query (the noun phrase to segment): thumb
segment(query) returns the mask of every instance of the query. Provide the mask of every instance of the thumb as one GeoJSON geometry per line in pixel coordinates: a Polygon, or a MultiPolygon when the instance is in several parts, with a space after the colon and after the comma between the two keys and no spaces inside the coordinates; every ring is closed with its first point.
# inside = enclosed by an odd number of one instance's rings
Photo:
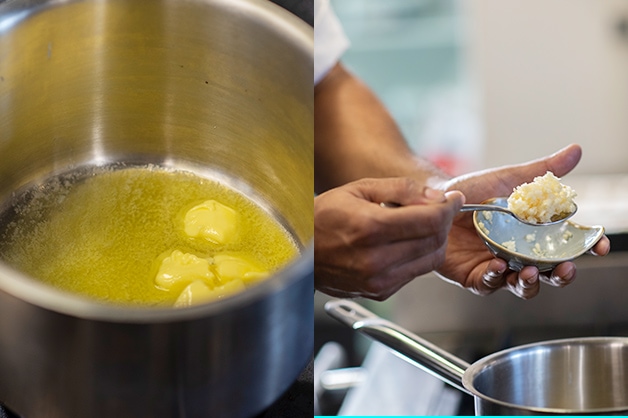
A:
{"type": "Polygon", "coordinates": [[[576,167],[580,160],[582,155],[582,150],[580,146],[575,144],[572,144],[547,157],[531,162],[532,166],[539,165],[538,171],[544,171],[540,174],[545,174],[546,171],[552,171],[556,176],[560,177],[566,175],[576,167]]]}
{"type": "Polygon", "coordinates": [[[515,187],[526,182],[532,181],[534,177],[543,175],[548,171],[553,172],[556,176],[561,177],[573,170],[580,160],[583,151],[579,145],[572,144],[550,155],[524,163],[499,167],[485,170],[454,178],[446,184],[445,188],[451,190],[456,189],[463,190],[469,201],[480,202],[490,197],[510,195],[515,187]]]}
{"type": "Polygon", "coordinates": [[[582,150],[580,146],[575,144],[571,144],[550,155],[525,163],[519,165],[521,175],[527,175],[528,179],[524,179],[529,182],[534,176],[542,175],[549,171],[553,172],[556,176],[561,177],[567,174],[575,168],[581,159],[582,154],[582,150]]]}
{"type": "Polygon", "coordinates": [[[580,160],[582,155],[582,150],[580,146],[575,144],[571,144],[553,154],[531,161],[519,164],[501,167],[483,172],[488,175],[483,182],[486,187],[492,190],[493,195],[509,195],[513,188],[523,183],[532,181],[534,177],[543,175],[548,171],[553,172],[557,177],[561,177],[567,174],[575,168],[580,160]]]}

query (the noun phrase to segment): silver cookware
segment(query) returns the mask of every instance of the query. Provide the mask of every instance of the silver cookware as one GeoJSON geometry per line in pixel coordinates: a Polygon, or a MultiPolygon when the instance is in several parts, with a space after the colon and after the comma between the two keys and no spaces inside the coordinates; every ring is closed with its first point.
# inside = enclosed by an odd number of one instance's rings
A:
{"type": "Polygon", "coordinates": [[[476,415],[551,415],[555,414],[578,415],[611,415],[628,413],[628,338],[594,337],[554,340],[519,346],[495,353],[470,364],[401,327],[374,314],[355,302],[346,300],[334,300],[327,302],[325,309],[333,317],[357,331],[389,347],[403,358],[464,392],[474,396],[476,415]]]}
{"type": "Polygon", "coordinates": [[[156,164],[218,176],[252,196],[289,229],[303,250],[296,260],[257,287],[226,300],[185,309],[130,308],[107,305],[49,288],[0,262],[0,402],[25,417],[252,417],[272,404],[294,382],[313,355],[313,207],[313,28],[287,11],[266,0],[9,0],[0,2],[0,201],[4,207],[17,190],[42,185],[47,178],[70,171],[111,164],[156,164]]]}

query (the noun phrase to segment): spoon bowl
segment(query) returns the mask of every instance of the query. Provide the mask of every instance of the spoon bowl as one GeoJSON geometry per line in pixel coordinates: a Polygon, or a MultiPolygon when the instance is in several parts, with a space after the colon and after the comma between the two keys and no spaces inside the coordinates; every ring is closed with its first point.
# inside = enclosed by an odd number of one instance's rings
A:
{"type": "Polygon", "coordinates": [[[532,226],[544,226],[558,224],[563,222],[572,217],[577,212],[577,205],[574,204],[574,211],[558,219],[547,222],[540,223],[528,221],[519,217],[515,213],[508,209],[507,198],[500,197],[489,199],[480,204],[465,204],[460,210],[461,212],[472,211],[496,211],[508,214],[520,222],[532,226]]]}

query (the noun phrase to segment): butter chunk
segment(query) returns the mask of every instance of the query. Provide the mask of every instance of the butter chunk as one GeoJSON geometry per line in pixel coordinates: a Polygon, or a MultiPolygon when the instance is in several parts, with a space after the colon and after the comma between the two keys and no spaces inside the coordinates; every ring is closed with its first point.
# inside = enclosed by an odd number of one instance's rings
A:
{"type": "Polygon", "coordinates": [[[195,280],[186,287],[181,293],[173,305],[176,307],[186,307],[201,303],[210,301],[214,299],[213,291],[206,283],[201,280],[195,280]]]}
{"type": "Polygon", "coordinates": [[[185,285],[191,282],[199,280],[204,280],[211,283],[215,277],[211,271],[209,261],[189,253],[184,253],[178,250],[174,250],[171,254],[163,259],[155,279],[155,284],[159,287],[168,290],[177,285],[185,285]]]}
{"type": "Polygon", "coordinates": [[[205,282],[198,280],[189,284],[181,293],[175,302],[174,307],[185,307],[195,305],[220,299],[245,290],[246,288],[244,284],[241,280],[233,280],[221,286],[210,288],[205,282]]]}
{"type": "Polygon", "coordinates": [[[237,229],[237,212],[231,208],[220,203],[214,200],[208,200],[190,209],[185,215],[184,220],[184,230],[187,235],[194,238],[200,238],[218,244],[223,244],[230,241],[237,229]]]}
{"type": "Polygon", "coordinates": [[[221,283],[239,279],[246,283],[250,283],[259,280],[268,276],[269,272],[264,269],[255,261],[240,255],[219,254],[214,257],[215,270],[221,283]]]}
{"type": "Polygon", "coordinates": [[[246,287],[243,281],[238,279],[234,279],[220,286],[216,286],[212,291],[212,296],[216,299],[220,299],[246,290],[246,287]]]}

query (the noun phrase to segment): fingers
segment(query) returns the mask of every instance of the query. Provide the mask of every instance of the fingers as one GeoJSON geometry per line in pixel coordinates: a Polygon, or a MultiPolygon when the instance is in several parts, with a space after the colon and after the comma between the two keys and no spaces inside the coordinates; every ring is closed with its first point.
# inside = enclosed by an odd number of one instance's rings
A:
{"type": "MultiPolygon", "coordinates": [[[[473,292],[482,295],[487,295],[503,287],[518,297],[525,299],[529,299],[538,295],[540,290],[540,283],[544,283],[553,287],[560,288],[567,286],[574,282],[577,272],[576,265],[572,262],[565,262],[560,264],[550,271],[539,273],[535,267],[531,266],[526,266],[519,272],[515,272],[506,268],[506,264],[504,260],[496,259],[490,262],[480,281],[480,283],[474,287],[473,292]]],[[[590,252],[594,255],[599,256],[606,256],[610,251],[610,240],[604,235],[596,244],[590,252]]]]}
{"type": "Polygon", "coordinates": [[[551,155],[527,162],[490,169],[454,178],[445,183],[444,187],[448,189],[458,189],[463,191],[469,202],[480,202],[491,197],[510,195],[514,187],[526,182],[532,181],[534,177],[543,175],[548,171],[552,171],[556,176],[561,177],[573,170],[579,162],[583,152],[579,145],[572,144],[551,155]]]}
{"type": "Polygon", "coordinates": [[[369,201],[377,203],[386,203],[388,207],[404,206],[414,204],[443,202],[445,200],[444,193],[433,193],[429,191],[422,185],[408,178],[394,178],[378,179],[363,179],[358,181],[353,184],[356,195],[369,201]]]}
{"type": "Polygon", "coordinates": [[[375,300],[381,301],[385,300],[415,278],[425,273],[433,270],[445,260],[445,246],[421,257],[416,256],[404,262],[397,263],[384,270],[379,270],[377,275],[371,276],[363,282],[361,289],[361,295],[375,300]]]}
{"type": "Polygon", "coordinates": [[[580,160],[582,155],[582,148],[578,145],[572,144],[545,158],[538,160],[544,167],[545,171],[552,171],[555,175],[560,177],[565,175],[574,169],[580,160]]]}
{"type": "Polygon", "coordinates": [[[464,198],[460,192],[444,193],[438,192],[437,203],[390,208],[382,208],[386,213],[379,214],[377,218],[382,225],[381,232],[371,230],[371,236],[387,237],[387,242],[378,241],[376,246],[368,246],[366,240],[363,241],[363,250],[351,268],[363,277],[362,295],[377,300],[385,300],[414,278],[433,270],[442,264],[445,259],[447,237],[453,218],[458,212],[464,198]],[[445,200],[440,202],[441,196],[445,200]]]}
{"type": "Polygon", "coordinates": [[[510,292],[523,299],[530,299],[538,295],[540,288],[539,275],[538,268],[531,266],[526,266],[519,272],[511,272],[507,277],[507,287],[510,292]]]}
{"type": "Polygon", "coordinates": [[[504,286],[506,278],[504,274],[507,270],[507,265],[505,261],[500,259],[494,259],[489,262],[488,266],[482,277],[480,283],[474,287],[475,293],[482,295],[487,295],[499,289],[504,286]]]}
{"type": "MultiPolygon", "coordinates": [[[[448,194],[442,191],[427,187],[410,178],[402,177],[397,178],[385,178],[363,179],[353,183],[354,189],[356,192],[356,197],[360,197],[372,202],[379,203],[383,203],[390,207],[400,207],[424,204],[443,203],[449,200],[448,194]]],[[[464,199],[463,195],[458,191],[455,199],[464,199]]]]}
{"type": "Polygon", "coordinates": [[[384,300],[417,276],[433,270],[444,261],[448,235],[453,221],[464,201],[464,196],[459,192],[444,192],[423,188],[418,191],[415,182],[403,179],[368,179],[350,183],[324,193],[314,198],[315,228],[315,287],[333,296],[348,297],[359,295],[378,300],[384,300]],[[380,202],[414,203],[392,208],[380,206],[380,202]]]}
{"type": "Polygon", "coordinates": [[[529,266],[524,267],[519,273],[508,269],[505,261],[500,259],[495,259],[490,262],[479,284],[475,288],[475,293],[482,295],[486,295],[492,293],[501,288],[505,288],[518,297],[525,299],[529,299],[534,297],[538,294],[540,289],[539,280],[539,272],[535,267],[529,266]]]}
{"type": "Polygon", "coordinates": [[[458,213],[464,201],[464,196],[459,192],[438,192],[432,189],[427,189],[439,194],[444,199],[426,203],[395,207],[385,207],[377,206],[372,209],[379,211],[371,216],[378,221],[371,223],[368,233],[369,239],[377,239],[380,244],[411,240],[424,237],[444,234],[444,238],[448,234],[454,218],[458,213]]]}
{"type": "Polygon", "coordinates": [[[603,256],[607,255],[610,251],[611,247],[610,245],[610,241],[607,236],[603,236],[595,245],[590,251],[591,254],[597,256],[603,256]]]}
{"type": "Polygon", "coordinates": [[[518,272],[510,270],[506,267],[506,261],[499,259],[495,259],[490,262],[479,283],[473,288],[474,293],[481,295],[488,295],[503,287],[518,297],[525,299],[530,299],[538,295],[540,291],[540,284],[545,283],[551,286],[562,288],[574,282],[576,275],[576,267],[574,263],[570,262],[561,263],[552,271],[545,273],[540,273],[536,267],[532,266],[527,266],[518,272]]]}
{"type": "Polygon", "coordinates": [[[552,154],[538,159],[509,168],[504,169],[511,172],[513,168],[522,173],[528,173],[530,180],[535,176],[544,174],[547,171],[551,171],[558,177],[564,176],[574,169],[581,159],[582,154],[582,150],[580,146],[575,144],[571,144],[552,154]]]}
{"type": "Polygon", "coordinates": [[[572,262],[566,262],[558,265],[555,269],[551,271],[546,274],[542,274],[539,276],[541,281],[550,285],[554,287],[562,287],[566,286],[570,284],[575,280],[576,274],[576,265],[572,262]]]}
{"type": "Polygon", "coordinates": [[[317,289],[334,296],[341,297],[366,297],[380,301],[385,300],[413,279],[438,267],[445,260],[446,239],[429,237],[421,240],[394,243],[384,246],[364,248],[355,248],[351,254],[333,259],[338,252],[345,253],[342,248],[336,248],[335,255],[325,255],[317,257],[315,280],[317,289]]]}

